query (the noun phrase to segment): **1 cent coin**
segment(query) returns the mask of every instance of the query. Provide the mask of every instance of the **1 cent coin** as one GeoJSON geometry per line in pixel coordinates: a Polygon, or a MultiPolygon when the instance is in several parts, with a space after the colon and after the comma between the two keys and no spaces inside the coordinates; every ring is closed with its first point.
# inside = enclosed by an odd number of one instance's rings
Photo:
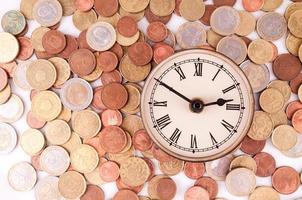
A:
{"type": "Polygon", "coordinates": [[[289,194],[293,193],[297,190],[300,185],[300,180],[299,173],[294,169],[290,167],[285,166],[277,169],[274,173],[272,177],[272,184],[273,186],[279,193],[288,195],[289,194]]]}

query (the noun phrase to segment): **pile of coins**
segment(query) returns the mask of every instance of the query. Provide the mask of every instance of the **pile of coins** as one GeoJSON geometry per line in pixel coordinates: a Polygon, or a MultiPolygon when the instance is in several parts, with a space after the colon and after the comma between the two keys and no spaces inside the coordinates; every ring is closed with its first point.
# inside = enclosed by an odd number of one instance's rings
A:
{"type": "Polygon", "coordinates": [[[225,181],[228,192],[236,196],[249,196],[249,200],[279,200],[281,194],[290,194],[296,191],[300,184],[300,175],[296,170],[288,166],[277,166],[274,157],[263,150],[267,140],[271,139],[273,145],[285,155],[291,157],[302,157],[302,77],[301,73],[302,49],[302,3],[297,1],[289,5],[284,16],[274,11],[284,2],[280,0],[242,0],[243,10],[239,11],[233,8],[237,0],[213,0],[213,5],[199,0],[21,0],[20,11],[14,10],[6,12],[0,22],[4,31],[0,36],[0,154],[7,154],[13,151],[19,137],[20,145],[26,154],[31,157],[31,163],[25,162],[16,163],[8,172],[8,181],[13,190],[22,191],[35,189],[35,196],[37,200],[63,199],[100,200],[105,199],[105,194],[99,186],[114,181],[119,191],[112,196],[114,200],[128,200],[173,199],[177,192],[177,183],[170,177],[183,172],[187,177],[197,181],[184,193],[184,199],[219,200],[217,181],[225,181]],[[231,154],[217,160],[204,163],[200,162],[186,162],[170,156],[153,143],[145,129],[139,113],[143,82],[148,76],[151,70],[176,51],[193,48],[203,48],[219,52],[231,59],[242,68],[249,80],[257,99],[260,92],[259,101],[260,109],[255,112],[252,126],[240,147],[240,155],[236,157],[231,154]],[[23,116],[24,106],[20,97],[12,93],[11,84],[30,92],[31,108],[26,114],[26,120],[29,128],[18,135],[10,123],[18,121],[23,116]],[[78,37],[65,34],[58,30],[62,17],[71,15],[74,26],[81,32],[78,37]],[[179,15],[188,21],[181,25],[175,35],[166,27],[173,15],[179,15]],[[273,42],[287,35],[286,46],[290,53],[278,55],[278,50],[273,42]],[[256,177],[272,177],[272,187],[256,185],[256,177]],[[28,32],[27,20],[34,20],[41,25],[32,32],[30,38],[24,35],[28,32]],[[139,29],[137,23],[145,17],[149,23],[145,34],[139,29]],[[273,71],[278,80],[270,81],[269,67],[265,64],[273,62],[273,71]],[[252,40],[246,37],[256,30],[260,39],[252,40]],[[288,103],[292,93],[298,94],[299,100],[288,103]],[[148,196],[138,195],[147,183],[148,196]],[[252,13],[260,10],[265,11],[258,20],[252,13]],[[38,180],[37,172],[43,172],[49,175],[38,180]],[[157,163],[162,174],[154,174],[157,163]],[[9,84],[9,78],[13,78],[13,83],[9,84]]]}

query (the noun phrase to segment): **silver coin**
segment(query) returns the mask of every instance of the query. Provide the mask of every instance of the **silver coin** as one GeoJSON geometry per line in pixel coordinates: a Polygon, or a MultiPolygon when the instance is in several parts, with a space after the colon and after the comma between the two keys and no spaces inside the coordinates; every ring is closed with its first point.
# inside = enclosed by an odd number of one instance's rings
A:
{"type": "Polygon", "coordinates": [[[0,154],[7,154],[11,152],[15,147],[17,143],[17,135],[15,130],[11,125],[4,123],[0,123],[0,154]]]}
{"type": "Polygon", "coordinates": [[[217,46],[216,51],[221,53],[223,54],[232,60],[237,64],[239,64],[243,62],[246,59],[247,55],[247,46],[246,44],[240,37],[236,36],[228,36],[223,38],[222,38],[219,42],[217,46]]]}
{"type": "Polygon", "coordinates": [[[49,146],[41,153],[40,158],[40,163],[42,170],[49,174],[54,176],[58,176],[64,173],[68,168],[70,164],[70,159],[69,155],[65,149],[59,146],[49,146]]]}
{"type": "Polygon", "coordinates": [[[252,87],[254,93],[257,93],[265,89],[269,83],[270,79],[270,73],[268,67],[265,65],[259,65],[254,63],[249,60],[246,61],[240,65],[240,67],[243,71],[247,77],[252,87]]]}
{"type": "Polygon", "coordinates": [[[58,187],[59,178],[58,177],[48,176],[39,180],[35,188],[35,196],[36,200],[63,200],[64,198],[60,195],[58,187]]]}
{"type": "Polygon", "coordinates": [[[25,61],[27,62],[22,62],[18,63],[17,67],[14,69],[13,76],[13,81],[17,87],[18,87],[26,91],[30,91],[32,88],[29,84],[26,78],[26,74],[27,68],[31,63],[30,61],[25,61]]]}
{"type": "Polygon", "coordinates": [[[73,78],[64,83],[64,84],[60,92],[60,95],[62,103],[65,107],[69,109],[74,111],[78,111],[82,110],[86,108],[91,104],[93,97],[93,91],[91,85],[86,81],[82,79],[78,78],[73,78]]]}
{"type": "Polygon", "coordinates": [[[21,117],[23,114],[24,110],[24,106],[22,101],[20,97],[14,94],[12,94],[8,101],[5,103],[0,105],[0,122],[12,123],[18,121],[21,117]]]}
{"type": "Polygon", "coordinates": [[[34,186],[37,180],[37,174],[34,168],[29,163],[25,162],[21,162],[16,164],[9,169],[8,176],[8,181],[10,185],[14,190],[19,191],[27,191],[31,190],[34,186]]]}
{"type": "Polygon", "coordinates": [[[210,21],[211,27],[215,32],[221,35],[227,36],[235,33],[239,27],[240,23],[240,16],[237,10],[229,6],[222,6],[218,8],[212,13],[210,21]]]}
{"type": "Polygon", "coordinates": [[[202,45],[206,43],[206,32],[202,24],[198,22],[186,22],[180,26],[176,34],[177,43],[184,49],[188,49],[200,47],[202,45]]]}
{"type": "Polygon", "coordinates": [[[93,49],[97,51],[105,51],[109,49],[115,44],[116,40],[116,32],[113,26],[110,24],[106,22],[97,22],[89,27],[86,34],[86,37],[88,45],[93,49]]]}
{"type": "Polygon", "coordinates": [[[25,29],[26,25],[26,20],[24,16],[20,11],[13,10],[6,12],[3,16],[1,22],[2,27],[4,31],[10,33],[14,35],[18,35],[19,34],[25,29]]]}
{"type": "Polygon", "coordinates": [[[287,151],[281,151],[283,154],[289,157],[295,158],[302,157],[302,135],[298,134],[297,141],[296,145],[294,147],[287,151]]]}
{"type": "Polygon", "coordinates": [[[48,27],[55,25],[60,22],[61,19],[63,14],[63,10],[61,4],[56,0],[39,0],[34,4],[32,14],[33,12],[33,17],[39,24],[43,26],[48,27]]]}
{"type": "Polygon", "coordinates": [[[214,180],[221,181],[225,180],[227,174],[229,170],[230,164],[234,157],[234,156],[230,154],[228,155],[223,157],[212,161],[206,162],[206,171],[210,177],[214,179],[214,180]]]}

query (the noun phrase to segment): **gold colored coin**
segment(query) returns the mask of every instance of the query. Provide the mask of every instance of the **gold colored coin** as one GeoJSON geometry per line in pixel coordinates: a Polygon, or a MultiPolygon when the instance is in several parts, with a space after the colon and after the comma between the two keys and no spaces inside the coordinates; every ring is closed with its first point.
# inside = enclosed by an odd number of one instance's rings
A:
{"type": "Polygon", "coordinates": [[[175,7],[175,0],[150,0],[150,4],[149,4],[151,12],[156,15],[159,16],[167,16],[169,15],[174,11],[175,7]]]}
{"type": "Polygon", "coordinates": [[[271,113],[275,113],[281,110],[285,104],[283,95],[282,94],[279,90],[272,88],[268,88],[262,92],[259,99],[259,103],[262,109],[266,112],[271,113]]]}
{"type": "Polygon", "coordinates": [[[120,164],[124,162],[129,159],[129,158],[134,156],[135,150],[133,146],[129,149],[129,150],[123,153],[119,153],[115,154],[111,153],[108,153],[108,159],[117,163],[120,164]]]}
{"type": "Polygon", "coordinates": [[[270,113],[269,115],[273,122],[274,126],[275,127],[276,127],[280,125],[287,125],[288,123],[288,121],[286,113],[285,114],[284,110],[280,110],[279,112],[275,113],[270,113]]]}
{"type": "Polygon", "coordinates": [[[212,47],[216,48],[219,42],[219,41],[224,37],[215,32],[210,28],[207,32],[207,41],[212,47]]]}
{"type": "Polygon", "coordinates": [[[149,181],[148,186],[148,194],[151,199],[159,199],[157,190],[157,186],[160,179],[164,178],[168,178],[168,176],[164,175],[157,175],[155,176],[149,181]]]}
{"type": "Polygon", "coordinates": [[[148,165],[143,159],[136,157],[132,157],[128,159],[125,162],[121,163],[120,170],[120,175],[122,182],[130,186],[134,187],[142,185],[147,181],[150,175],[150,169],[148,165]]]}
{"type": "Polygon", "coordinates": [[[67,61],[62,58],[58,57],[53,57],[48,60],[54,65],[54,66],[56,70],[57,78],[54,84],[55,87],[58,87],[65,83],[65,81],[67,81],[70,76],[71,72],[70,71],[70,67],[67,61]]]}
{"type": "Polygon", "coordinates": [[[8,85],[1,91],[0,92],[0,105],[6,103],[10,97],[12,93],[11,90],[10,84],[6,84],[8,85]]]}
{"type": "Polygon", "coordinates": [[[170,175],[168,176],[173,176],[178,174],[179,173],[183,170],[184,162],[184,161],[176,159],[173,159],[173,160],[166,162],[159,162],[159,167],[162,173],[163,172],[165,174],[170,175]]]}
{"type": "Polygon", "coordinates": [[[69,126],[66,121],[60,120],[54,120],[52,121],[47,123],[45,127],[45,136],[49,144],[56,145],[61,145],[65,143],[70,139],[71,135],[71,130],[69,126]]]}
{"type": "Polygon", "coordinates": [[[91,110],[82,110],[84,111],[75,112],[73,113],[72,120],[72,127],[73,129],[80,137],[85,139],[94,137],[95,136],[98,134],[101,128],[101,123],[100,118],[98,114],[91,110]]]}
{"type": "Polygon", "coordinates": [[[298,134],[294,128],[292,126],[288,125],[281,125],[274,129],[274,130],[272,134],[272,142],[275,147],[281,151],[285,151],[289,150],[295,146],[297,142],[297,138],[298,134]]]}
{"type": "Polygon", "coordinates": [[[121,17],[119,13],[115,13],[115,14],[109,17],[105,17],[100,15],[99,14],[98,19],[97,21],[106,22],[110,24],[115,27],[117,26],[117,23],[121,17]]]}
{"type": "Polygon", "coordinates": [[[63,16],[68,16],[72,15],[75,11],[76,10],[73,2],[75,1],[71,0],[58,0],[60,3],[62,7],[63,11],[63,16]]]}
{"type": "Polygon", "coordinates": [[[60,98],[54,92],[48,91],[43,91],[38,93],[33,97],[31,105],[33,115],[39,119],[46,121],[50,121],[56,118],[60,113],[62,109],[62,104],[61,106],[60,98]]]}
{"type": "Polygon", "coordinates": [[[130,12],[136,13],[144,10],[149,4],[149,1],[151,0],[129,0],[131,1],[127,0],[119,0],[119,3],[120,5],[125,11],[130,12]]]}
{"type": "Polygon", "coordinates": [[[123,46],[127,47],[133,44],[139,40],[140,35],[140,31],[138,31],[134,36],[130,37],[126,37],[120,34],[118,33],[120,32],[116,32],[116,39],[117,43],[123,46]]]}
{"type": "Polygon", "coordinates": [[[20,144],[24,152],[29,155],[32,156],[39,154],[41,152],[45,145],[45,140],[43,135],[39,130],[35,129],[28,129],[22,134],[20,140],[20,144]]]}
{"type": "Polygon", "coordinates": [[[240,21],[238,29],[236,30],[236,34],[242,36],[246,36],[253,32],[255,30],[256,24],[256,18],[250,12],[244,11],[239,11],[240,21]]]}
{"type": "Polygon", "coordinates": [[[125,147],[120,153],[122,154],[127,152],[131,149],[132,145],[132,140],[131,135],[127,132],[125,131],[127,139],[127,143],[125,147]]]}
{"type": "Polygon", "coordinates": [[[299,49],[302,43],[302,39],[300,38],[295,37],[295,36],[290,33],[288,33],[288,35],[286,39],[286,46],[288,51],[292,54],[296,56],[298,56],[299,49]]]}
{"type": "Polygon", "coordinates": [[[129,84],[126,84],[124,85],[128,93],[128,100],[126,104],[121,110],[121,111],[125,113],[129,113],[138,108],[140,104],[141,96],[140,91],[135,87],[129,84]]]}
{"type": "Polygon", "coordinates": [[[264,3],[261,9],[263,11],[267,12],[271,12],[275,10],[279,7],[280,7],[283,2],[283,0],[264,0],[264,3]]]}
{"type": "Polygon", "coordinates": [[[133,136],[135,132],[139,130],[144,129],[144,124],[143,126],[142,118],[136,115],[126,115],[123,120],[121,127],[126,131],[127,131],[133,136]]]}
{"type": "Polygon", "coordinates": [[[266,41],[262,39],[257,39],[253,41],[252,41],[248,47],[248,55],[251,60],[255,63],[258,64],[264,64],[270,62],[274,56],[274,51],[273,47],[270,42],[266,41]]]}
{"type": "Polygon", "coordinates": [[[295,3],[291,3],[287,8],[285,11],[284,15],[286,20],[288,21],[291,15],[298,10],[302,10],[302,3],[300,2],[293,2],[295,3]]]}
{"type": "Polygon", "coordinates": [[[77,133],[73,132],[71,135],[71,136],[68,141],[64,144],[61,146],[64,147],[70,154],[74,149],[74,148],[81,144],[82,144],[82,140],[81,139],[78,135],[77,133]]]}
{"type": "Polygon", "coordinates": [[[72,19],[73,23],[78,30],[82,31],[89,28],[89,27],[97,21],[97,16],[96,12],[92,9],[90,11],[86,12],[82,12],[78,10],[73,14],[72,19]]]}
{"type": "Polygon", "coordinates": [[[280,200],[280,196],[278,192],[272,188],[267,186],[262,186],[258,187],[250,194],[249,199],[250,200],[280,200]]]}
{"type": "Polygon", "coordinates": [[[8,63],[14,60],[17,56],[19,52],[19,45],[18,41],[12,34],[4,32],[3,32],[1,33],[0,34],[0,63],[8,63]]]}
{"type": "Polygon", "coordinates": [[[95,81],[101,76],[103,72],[100,66],[98,65],[97,65],[93,72],[91,74],[81,77],[82,78],[85,80],[90,82],[95,81]]]}
{"type": "Polygon", "coordinates": [[[253,121],[248,133],[248,136],[253,139],[256,140],[265,140],[269,138],[273,130],[273,122],[269,115],[266,113],[262,111],[256,111],[254,114],[253,121]]]}
{"type": "Polygon", "coordinates": [[[127,81],[132,82],[140,82],[144,80],[149,74],[151,70],[151,64],[148,64],[144,66],[136,66],[130,59],[128,55],[129,54],[125,54],[121,61],[120,60],[119,69],[122,75],[127,81]]]}
{"type": "Polygon", "coordinates": [[[32,33],[31,38],[32,45],[35,50],[40,52],[44,52],[45,50],[42,44],[42,39],[43,37],[50,29],[46,27],[40,27],[36,28],[32,33]]]}
{"type": "Polygon", "coordinates": [[[53,64],[49,61],[43,59],[40,59],[33,61],[28,67],[26,71],[26,78],[30,86],[37,91],[46,90],[52,87],[56,81],[57,77],[57,74],[56,69],[53,64]]]}
{"type": "Polygon", "coordinates": [[[20,9],[20,10],[24,15],[26,18],[32,20],[30,19],[34,19],[33,18],[32,12],[34,4],[38,1],[36,0],[21,0],[20,9]]]}
{"type": "Polygon", "coordinates": [[[98,165],[99,159],[98,154],[94,148],[88,145],[82,144],[80,144],[72,150],[70,154],[71,166],[77,171],[83,173],[89,173],[93,171],[98,165]]]}
{"type": "Polygon", "coordinates": [[[290,31],[293,35],[297,37],[302,38],[302,10],[298,10],[294,12],[290,17],[288,21],[288,27],[290,31]]]}
{"type": "Polygon", "coordinates": [[[195,21],[199,19],[204,15],[205,11],[205,4],[202,2],[204,1],[194,0],[182,0],[179,6],[179,11],[182,17],[189,21],[195,21]]]}
{"type": "Polygon", "coordinates": [[[59,191],[62,196],[63,197],[69,199],[74,199],[79,198],[85,193],[86,189],[86,182],[84,176],[79,173],[75,171],[68,171],[59,177],[58,187],[59,191]]]}
{"type": "Polygon", "coordinates": [[[125,16],[129,16],[131,17],[137,22],[144,18],[145,14],[145,10],[143,10],[139,12],[133,13],[134,12],[129,12],[125,11],[121,6],[119,9],[119,13],[121,17],[125,16]]]}
{"type": "Polygon", "coordinates": [[[88,183],[96,185],[102,185],[106,183],[104,180],[103,181],[100,175],[100,165],[105,162],[107,161],[107,159],[103,157],[101,157],[99,163],[98,167],[96,169],[89,173],[85,173],[84,175],[88,183]]]}
{"type": "Polygon", "coordinates": [[[239,156],[233,159],[230,165],[230,170],[232,170],[238,168],[245,168],[249,169],[255,173],[256,173],[257,169],[257,165],[255,160],[250,156],[246,155],[243,155],[239,156]]]}
{"type": "Polygon", "coordinates": [[[284,98],[284,102],[286,103],[290,99],[291,93],[291,89],[287,81],[276,80],[269,82],[268,88],[272,88],[276,89],[280,92],[281,92],[284,98]]]}

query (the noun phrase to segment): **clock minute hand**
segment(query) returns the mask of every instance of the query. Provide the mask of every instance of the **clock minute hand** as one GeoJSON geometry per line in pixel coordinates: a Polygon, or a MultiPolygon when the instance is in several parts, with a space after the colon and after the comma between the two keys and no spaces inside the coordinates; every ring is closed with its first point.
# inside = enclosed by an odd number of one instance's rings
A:
{"type": "Polygon", "coordinates": [[[154,78],[156,81],[160,83],[160,85],[164,86],[166,88],[178,96],[190,103],[192,103],[192,100],[191,100],[182,94],[175,90],[171,87],[165,83],[160,80],[156,78],[154,78]]]}
{"type": "Polygon", "coordinates": [[[222,106],[226,103],[233,101],[233,99],[225,100],[226,99],[219,98],[216,102],[212,102],[210,103],[204,104],[204,106],[208,106],[215,105],[222,106]]]}

